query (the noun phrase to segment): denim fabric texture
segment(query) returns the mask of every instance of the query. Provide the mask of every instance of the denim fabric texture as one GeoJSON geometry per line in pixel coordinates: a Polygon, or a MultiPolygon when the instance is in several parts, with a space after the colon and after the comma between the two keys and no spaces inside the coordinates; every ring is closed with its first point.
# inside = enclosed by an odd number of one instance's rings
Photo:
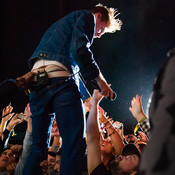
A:
{"type": "Polygon", "coordinates": [[[74,80],[73,78],[64,83],[58,78],[51,79],[51,85],[33,90],[30,96],[30,106],[32,114],[32,118],[33,132],[32,130],[33,143],[30,155],[24,167],[23,175],[40,175],[41,173],[39,162],[47,158],[47,149],[50,141],[49,135],[53,120],[55,115],[62,140],[62,151],[61,170],[60,175],[81,175],[85,153],[85,141],[84,137],[85,125],[83,109],[83,105],[80,93],[85,97],[88,95],[85,91],[86,89],[77,85],[77,80],[76,76],[79,71],[86,81],[92,80],[98,76],[100,71],[98,66],[93,57],[90,47],[93,41],[95,26],[95,17],[89,10],[81,10],[72,12],[56,22],[46,31],[33,54],[29,60],[29,65],[31,69],[38,58],[46,60],[53,60],[61,63],[73,74],[74,80]]]}
{"type": "Polygon", "coordinates": [[[93,14],[87,10],[78,10],[80,11],[75,11],[69,14],[56,22],[46,31],[41,40],[39,44],[33,54],[29,60],[29,65],[32,69],[37,57],[42,59],[58,61],[67,67],[70,72],[73,73],[72,68],[78,66],[83,77],[88,80],[96,78],[99,74],[99,68],[93,57],[90,47],[93,41],[94,31],[95,26],[93,14]]]}
{"type": "Polygon", "coordinates": [[[54,117],[55,115],[62,140],[62,149],[63,147],[62,157],[61,174],[65,174],[80,175],[82,171],[84,156],[85,152],[84,127],[84,116],[82,108],[82,102],[78,88],[73,79],[71,79],[63,84],[59,78],[55,78],[50,80],[52,81],[51,86],[46,87],[39,91],[33,91],[30,95],[30,104],[32,115],[32,129],[33,144],[31,149],[31,153],[25,165],[24,169],[23,174],[28,175],[37,175],[41,174],[41,170],[39,164],[40,161],[47,159],[47,150],[49,145],[50,137],[50,132],[54,117]]]}

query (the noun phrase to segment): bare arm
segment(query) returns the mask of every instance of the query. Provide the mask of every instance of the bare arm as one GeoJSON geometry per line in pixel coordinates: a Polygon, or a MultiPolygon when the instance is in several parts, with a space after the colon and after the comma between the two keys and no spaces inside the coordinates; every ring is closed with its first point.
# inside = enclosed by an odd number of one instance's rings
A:
{"type": "Polygon", "coordinates": [[[98,105],[102,97],[98,90],[94,90],[92,101],[92,105],[87,121],[87,160],[88,170],[88,174],[92,174],[90,173],[102,162],[101,157],[100,142],[99,144],[100,138],[99,126],[98,119],[98,105]]]}
{"type": "Polygon", "coordinates": [[[100,111],[100,121],[104,124],[107,131],[109,137],[110,135],[111,139],[111,140],[114,145],[115,151],[117,155],[120,155],[122,152],[124,145],[122,137],[121,137],[116,129],[115,129],[110,121],[111,120],[107,118],[105,114],[106,113],[101,113],[100,111]]]}

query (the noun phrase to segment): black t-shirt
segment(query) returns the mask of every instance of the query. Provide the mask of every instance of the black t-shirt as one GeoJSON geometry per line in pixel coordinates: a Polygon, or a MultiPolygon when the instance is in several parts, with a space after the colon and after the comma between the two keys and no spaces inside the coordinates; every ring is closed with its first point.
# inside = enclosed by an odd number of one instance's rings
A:
{"type": "Polygon", "coordinates": [[[108,172],[104,164],[102,163],[98,165],[93,171],[90,175],[111,175],[109,172],[109,170],[108,172]]]}

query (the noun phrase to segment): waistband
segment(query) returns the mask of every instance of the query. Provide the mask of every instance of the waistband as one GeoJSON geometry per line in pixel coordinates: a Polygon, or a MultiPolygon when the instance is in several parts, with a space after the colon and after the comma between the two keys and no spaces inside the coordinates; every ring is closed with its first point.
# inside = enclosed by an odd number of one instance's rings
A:
{"type": "Polygon", "coordinates": [[[74,81],[72,77],[57,77],[53,78],[49,78],[49,80],[48,84],[43,85],[39,84],[38,83],[37,81],[32,83],[31,83],[29,88],[31,92],[34,91],[39,91],[43,89],[44,88],[52,88],[61,86],[68,82],[73,81],[74,81]]]}
{"type": "Polygon", "coordinates": [[[33,72],[37,73],[38,71],[43,72],[44,70],[47,74],[48,78],[64,77],[71,77],[71,75],[68,71],[61,67],[56,65],[47,65],[49,66],[44,66],[37,69],[32,70],[32,72],[33,72]]]}

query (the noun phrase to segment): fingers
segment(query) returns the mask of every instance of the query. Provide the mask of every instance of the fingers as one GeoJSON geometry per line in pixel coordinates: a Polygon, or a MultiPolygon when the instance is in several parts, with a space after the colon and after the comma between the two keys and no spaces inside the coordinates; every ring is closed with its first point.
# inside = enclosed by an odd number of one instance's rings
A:
{"type": "Polygon", "coordinates": [[[9,165],[6,167],[6,169],[11,175],[13,173],[16,167],[17,163],[13,163],[9,165]]]}

